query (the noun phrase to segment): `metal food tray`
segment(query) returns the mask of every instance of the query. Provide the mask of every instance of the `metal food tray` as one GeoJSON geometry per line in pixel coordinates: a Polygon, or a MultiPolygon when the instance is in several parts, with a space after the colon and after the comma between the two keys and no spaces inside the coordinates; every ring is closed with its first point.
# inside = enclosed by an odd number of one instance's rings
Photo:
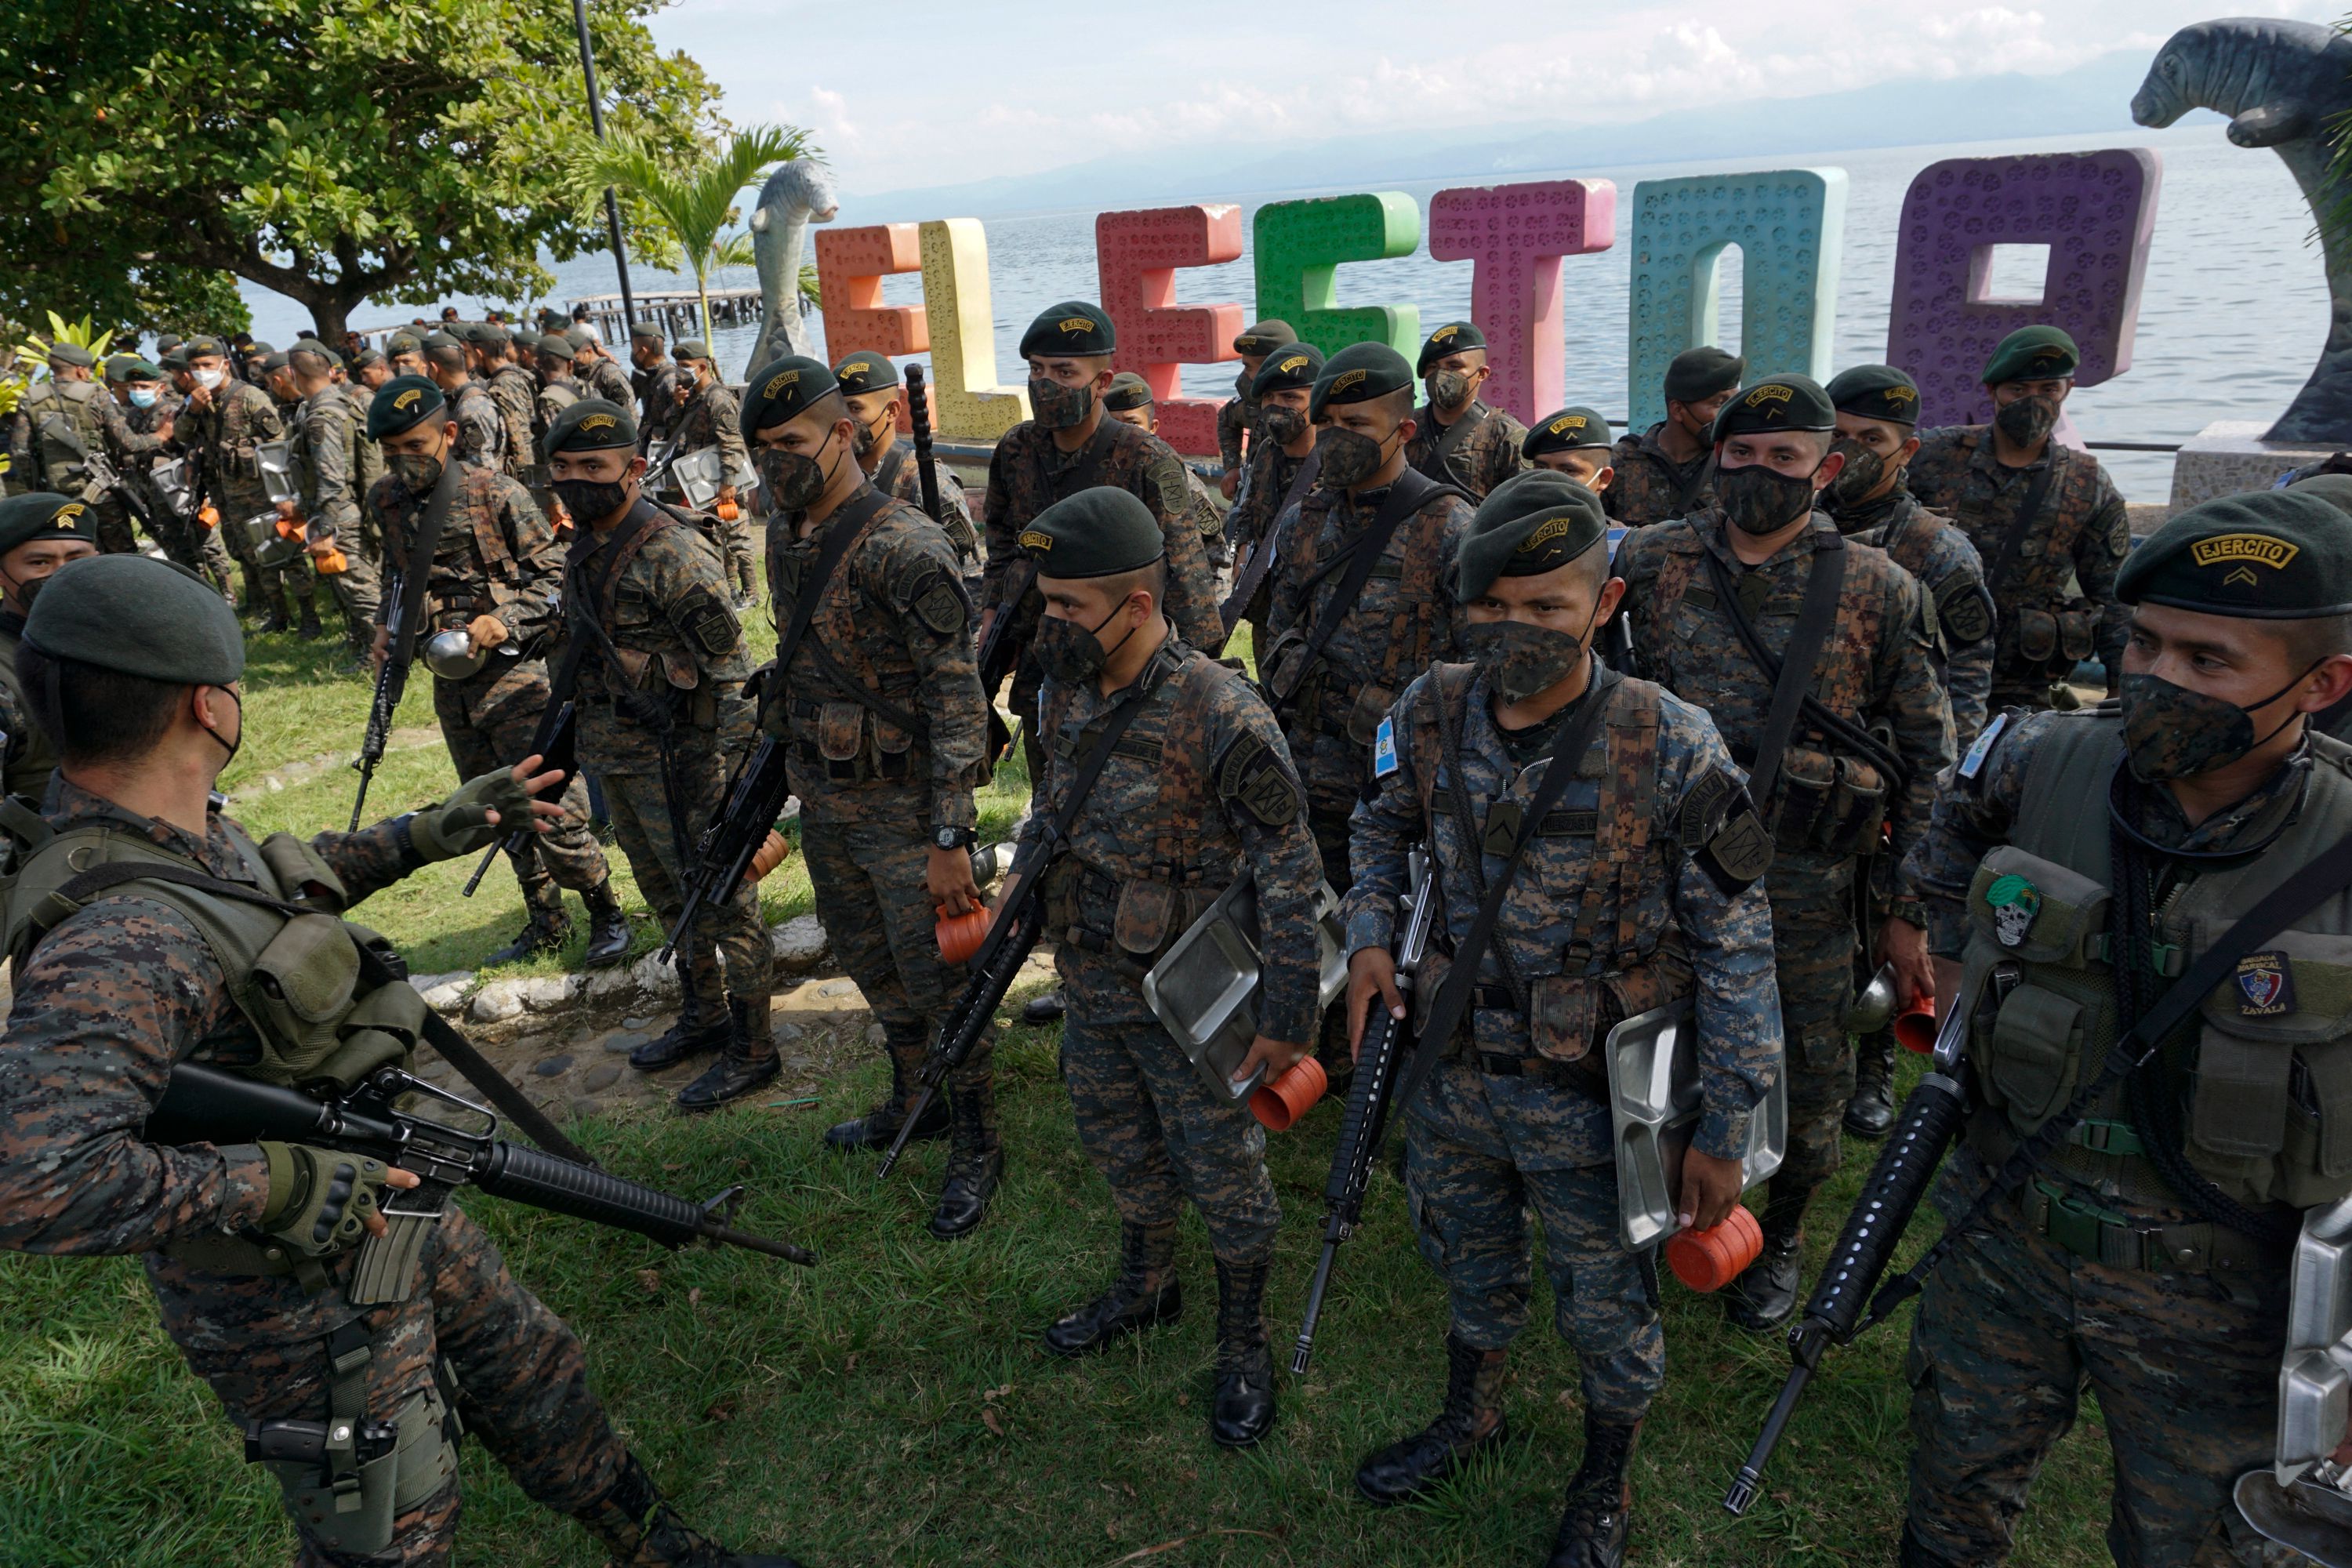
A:
{"type": "MultiPolygon", "coordinates": [[[[1621,1239],[1629,1249],[1640,1250],[1658,1244],[1676,1229],[1672,1183],[1702,1111],[1694,1003],[1687,998],[1622,1021],[1612,1028],[1602,1046],[1607,1068],[1619,1195],[1621,1239]]],[[[1779,1169],[1787,1149],[1787,1112],[1784,1083],[1779,1077],[1749,1121],[1749,1143],[1743,1155],[1743,1190],[1754,1187],[1779,1169]]]]}
{"type": "Polygon", "coordinates": [[[270,441],[258,443],[256,448],[259,475],[268,500],[272,502],[299,501],[299,489],[294,470],[293,452],[294,438],[289,436],[270,441]]]}
{"type": "MultiPolygon", "coordinates": [[[[1261,974],[1259,921],[1254,879],[1246,872],[1178,938],[1141,984],[1145,1001],[1222,1103],[1244,1103],[1265,1077],[1262,1066],[1237,1088],[1231,1080],[1258,1032],[1255,999],[1261,974]]],[[[1319,964],[1318,1017],[1346,990],[1347,972],[1336,894],[1328,883],[1318,885],[1315,900],[1319,964]]]]}

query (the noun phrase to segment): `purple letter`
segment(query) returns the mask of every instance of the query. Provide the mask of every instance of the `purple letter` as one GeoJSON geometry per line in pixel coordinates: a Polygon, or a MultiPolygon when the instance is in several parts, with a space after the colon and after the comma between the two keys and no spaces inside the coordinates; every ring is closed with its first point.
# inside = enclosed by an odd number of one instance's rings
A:
{"type": "Polygon", "coordinates": [[[1564,347],[1560,285],[1562,258],[1605,250],[1613,243],[1615,186],[1608,180],[1567,180],[1447,189],[1432,197],[1428,244],[1433,259],[1474,262],[1472,318],[1487,340],[1492,374],[1484,400],[1529,423],[1559,407],[1563,400],[1564,347]]]}

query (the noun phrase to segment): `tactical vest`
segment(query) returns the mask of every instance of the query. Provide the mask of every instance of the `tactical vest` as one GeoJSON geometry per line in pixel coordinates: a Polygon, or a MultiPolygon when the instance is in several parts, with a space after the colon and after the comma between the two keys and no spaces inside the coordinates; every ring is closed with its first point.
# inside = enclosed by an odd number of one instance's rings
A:
{"type": "Polygon", "coordinates": [[[0,789],[9,795],[23,795],[37,802],[46,794],[47,782],[58,760],[46,731],[32,720],[32,710],[16,666],[22,623],[17,623],[15,630],[0,625],[0,687],[5,687],[22,721],[20,733],[0,735],[0,755],[5,755],[5,764],[0,764],[0,789]]]}
{"type": "MultiPolygon", "coordinates": [[[[1979,997],[1969,1042],[1984,1103],[1971,1135],[1996,1157],[2057,1111],[2097,1075],[2120,1028],[2111,968],[2108,784],[2122,757],[2119,719],[2103,710],[2057,719],[2031,761],[2010,842],[1989,853],[1971,881],[1962,997],[1979,997]]],[[[2168,1081],[2185,1096],[2185,1154],[2196,1169],[2242,1204],[2310,1206],[2352,1194],[2352,890],[2323,900],[2203,1000],[2191,1026],[2163,1047],[2168,1081]]],[[[2157,959],[2164,975],[2176,976],[2268,891],[2352,829],[2352,747],[2316,734],[2305,799],[2281,837],[2246,863],[2184,870],[2159,907],[2157,959]]],[[[2095,1104],[2054,1162],[2062,1171],[2130,1202],[2176,1209],[2185,1206],[2141,1154],[2120,1089],[2095,1104]]]]}
{"type": "Polygon", "coordinates": [[[36,469],[43,489],[85,500],[93,500],[85,458],[104,440],[95,400],[104,393],[94,381],[61,382],[50,381],[37,384],[24,395],[19,409],[31,423],[36,469]]]}
{"type": "MultiPolygon", "coordinates": [[[[387,470],[380,444],[366,437],[366,418],[371,399],[364,388],[347,384],[341,388],[345,419],[348,424],[352,482],[354,501],[366,496],[376,481],[383,477],[387,470]]],[[[344,541],[346,550],[357,542],[344,541]]]]}
{"type": "MultiPolygon", "coordinates": [[[[927,777],[929,731],[918,669],[897,638],[870,636],[877,607],[856,582],[862,552],[901,500],[876,510],[836,565],[788,669],[777,671],[784,719],[798,760],[823,770],[827,782],[844,785],[927,777]]],[[[825,531],[819,527],[805,539],[791,539],[795,524],[787,521],[771,527],[771,575],[781,620],[789,620],[805,573],[815,569],[825,531]]]]}
{"type": "MultiPolygon", "coordinates": [[[[1368,747],[1400,689],[1431,663],[1435,624],[1444,598],[1440,584],[1448,558],[1443,496],[1462,493],[1449,489],[1431,496],[1412,516],[1403,519],[1366,582],[1395,582],[1401,588],[1377,637],[1383,650],[1378,672],[1359,689],[1335,689],[1327,651],[1302,684],[1285,730],[1291,732],[1320,731],[1368,747]],[[1402,591],[1408,583],[1423,585],[1418,594],[1402,591]]],[[[1278,569],[1286,574],[1310,578],[1325,563],[1323,529],[1301,527],[1289,537],[1298,548],[1278,569]]],[[[1319,580],[1309,593],[1298,621],[1285,631],[1284,639],[1297,643],[1313,637],[1319,599],[1328,598],[1344,568],[1319,580]]],[[[1263,662],[1269,689],[1279,689],[1285,658],[1304,652],[1303,647],[1265,650],[1263,662]]],[[[1366,614],[1360,595],[1346,615],[1366,614]]]]}
{"type": "MultiPolygon", "coordinates": [[[[1683,940],[1666,900],[1641,900],[1638,884],[1655,871],[1654,814],[1662,689],[1630,678],[1608,689],[1603,744],[1588,750],[1575,776],[1598,781],[1597,805],[1590,809],[1554,808],[1537,827],[1528,853],[1546,837],[1591,837],[1594,844],[1570,942],[1531,969],[1519,963],[1528,994],[1527,1014],[1501,983],[1481,984],[1470,1015],[1467,1047],[1492,1059],[1534,1055],[1557,1063],[1580,1063],[1614,1024],[1693,994],[1696,985],[1683,940]]],[[[1477,896],[1463,869],[1460,824],[1465,811],[1485,853],[1498,840],[1506,852],[1544,777],[1544,769],[1523,767],[1498,795],[1471,782],[1444,740],[1446,721],[1462,736],[1476,668],[1467,663],[1433,666],[1431,687],[1408,721],[1428,842],[1436,847],[1447,897],[1475,910],[1477,896]]],[[[1433,998],[1444,974],[1444,954],[1433,950],[1416,981],[1417,996],[1433,998]]],[[[1522,902],[1538,895],[1524,868],[1509,897],[1522,902]]],[[[1499,963],[1490,946],[1484,965],[1499,963]]]]}

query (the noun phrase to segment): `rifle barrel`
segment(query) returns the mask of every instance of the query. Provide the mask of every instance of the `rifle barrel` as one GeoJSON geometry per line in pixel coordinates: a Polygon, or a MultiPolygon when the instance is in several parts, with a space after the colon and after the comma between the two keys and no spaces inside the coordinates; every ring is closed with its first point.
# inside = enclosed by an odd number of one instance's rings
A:
{"type": "Polygon", "coordinates": [[[1812,1373],[1813,1364],[1801,1361],[1790,1370],[1768,1419],[1747,1459],[1737,1473],[1723,1500],[1723,1508],[1735,1517],[1744,1515],[1760,1488],[1764,1469],[1812,1373]]]}
{"type": "Polygon", "coordinates": [[[1314,1340],[1340,1241],[1345,1238],[1346,1227],[1336,1212],[1327,1221],[1327,1232],[1310,1287],[1310,1292],[1301,1328],[1295,1342],[1291,1369],[1293,1377],[1305,1374],[1311,1358],[1314,1340]]]}

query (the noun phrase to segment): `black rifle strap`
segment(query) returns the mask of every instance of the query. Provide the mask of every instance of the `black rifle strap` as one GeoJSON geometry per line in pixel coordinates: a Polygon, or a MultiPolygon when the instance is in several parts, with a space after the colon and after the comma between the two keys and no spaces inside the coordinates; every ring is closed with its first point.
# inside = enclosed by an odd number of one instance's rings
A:
{"type": "Polygon", "coordinates": [[[896,481],[907,459],[906,448],[894,440],[870,477],[870,481],[876,489],[887,495],[895,493],[896,481]]]}
{"type": "MultiPolygon", "coordinates": [[[[1475,678],[1474,666],[1441,667],[1433,672],[1439,734],[1444,763],[1454,786],[1446,792],[1449,805],[1465,844],[1483,844],[1483,825],[1473,819],[1467,791],[1461,787],[1463,721],[1466,716],[1466,696],[1475,678]],[[1458,672],[1458,688],[1449,680],[1448,670],[1458,672]]],[[[1495,951],[1506,984],[1523,1013],[1531,1010],[1528,990],[1506,944],[1495,951]]],[[[1465,860],[1473,896],[1483,900],[1489,889],[1483,868],[1484,849],[1465,860]]]]}
{"type": "Polygon", "coordinates": [[[890,498],[868,483],[844,503],[827,526],[816,562],[797,586],[791,621],[783,626],[776,649],[774,683],[780,689],[791,661],[807,634],[831,577],[868,521],[888,503],[890,498]]]}
{"type": "Polygon", "coordinates": [[[454,450],[444,460],[440,474],[404,550],[401,584],[398,633],[387,650],[387,667],[404,670],[412,658],[440,536],[456,500],[462,463],[454,450]]]}
{"type": "Polygon", "coordinates": [[[2320,901],[2352,887],[2352,837],[2347,836],[2293,872],[2214,941],[2110,1048],[2099,1074],[2012,1151],[1967,1210],[1907,1272],[1880,1289],[1856,1333],[1883,1320],[1920,1290],[1928,1276],[1966,1233],[1979,1225],[1994,1205],[2011,1197],[2038,1171],[2098,1101],[2153,1058],[2167,1038],[2195,1012],[2210,992],[2234,974],[2239,962],[2269,942],[2320,901]]]}
{"type": "Polygon", "coordinates": [[[1276,506],[1269,516],[1263,535],[1253,544],[1251,556],[1244,572],[1220,610],[1228,637],[1240,622],[1278,558],[1277,542],[1281,519],[1304,498],[1313,485],[1319,471],[1319,445],[1303,458],[1276,506]]]}
{"type": "Polygon", "coordinates": [[[1375,518],[1353,542],[1307,579],[1305,606],[1310,613],[1314,629],[1291,668],[1296,671],[1285,690],[1271,694],[1273,709],[1278,720],[1292,703],[1355,604],[1401,524],[1441,494],[1462,494],[1454,486],[1438,483],[1408,466],[1391,487],[1375,518]],[[1311,585],[1345,561],[1346,571],[1319,606],[1312,599],[1311,585]]]}
{"type": "MultiPolygon", "coordinates": [[[[1492,414],[1480,401],[1474,400],[1473,405],[1440,435],[1428,457],[1429,467],[1416,469],[1440,483],[1455,484],[1459,478],[1451,467],[1452,455],[1467,437],[1492,414]]],[[[1433,411],[1425,405],[1417,414],[1433,420],[1433,411]]]]}
{"type": "Polygon", "coordinates": [[[1792,736],[1814,678],[1816,666],[1836,623],[1836,610],[1844,577],[1847,555],[1844,540],[1832,530],[1817,534],[1800,614],[1778,668],[1742,610],[1732,574],[1714,551],[1702,546],[1704,563],[1714,583],[1719,605],[1752,656],[1773,683],[1771,698],[1749,771],[1749,795],[1759,804],[1769,799],[1786,746],[1792,736]]]}
{"type": "Polygon", "coordinates": [[[1097,429],[1078,456],[1078,459],[1072,467],[1057,475],[1049,474],[1049,486],[1055,500],[1064,499],[1101,483],[1098,477],[1104,461],[1117,438],[1116,433],[1120,422],[1111,420],[1107,412],[1102,415],[1097,429]]]}
{"type": "MultiPolygon", "coordinates": [[[[2021,554],[2023,542],[2035,521],[2065,454],[2053,437],[2046,444],[2043,465],[2036,470],[2013,517],[1998,558],[1984,582],[1997,606],[2001,605],[2007,580],[2021,554]]],[[[1989,428],[1985,439],[1990,442],[1994,437],[1989,428]]]]}
{"type": "MultiPolygon", "coordinates": [[[[514,1126],[548,1152],[592,1167],[596,1163],[560,1131],[553,1122],[437,1012],[426,1006],[422,1027],[424,1037],[514,1126]]],[[[77,874],[58,889],[58,896],[80,905],[124,885],[144,880],[170,883],[263,907],[293,917],[325,913],[272,897],[251,886],[211,876],[192,867],[115,860],[77,874]]],[[[360,980],[373,988],[402,979],[380,953],[364,943],[355,943],[360,962],[360,980]]]]}
{"type": "Polygon", "coordinates": [[[863,706],[897,727],[919,736],[928,735],[928,719],[888,701],[839,662],[819,638],[806,639],[805,650],[817,666],[817,674],[842,696],[863,706]]]}
{"type": "Polygon", "coordinates": [[[1673,501],[1673,513],[1677,516],[1685,515],[1698,492],[1716,473],[1715,458],[1711,450],[1692,473],[1679,483],[1673,501]]]}
{"type": "MultiPolygon", "coordinates": [[[[1392,1114],[1402,1114],[1444,1050],[1475,995],[1481,960],[1492,939],[1517,869],[1542,822],[1577,774],[1613,700],[1613,688],[1625,678],[1594,662],[1592,679],[1580,710],[1564,725],[1533,796],[1529,799],[1511,851],[1483,898],[1470,929],[1455,951],[1392,1107],[1392,1114]]],[[[1474,856],[1481,852],[1475,841],[1465,847],[1474,856]]]]}

